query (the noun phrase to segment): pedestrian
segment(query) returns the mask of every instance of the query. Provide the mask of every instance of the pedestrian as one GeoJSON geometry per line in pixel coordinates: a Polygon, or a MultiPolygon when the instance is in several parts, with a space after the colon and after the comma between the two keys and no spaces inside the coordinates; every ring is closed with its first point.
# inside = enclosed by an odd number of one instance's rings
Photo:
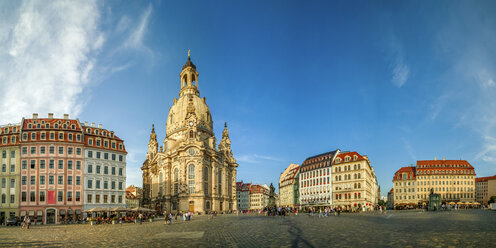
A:
{"type": "Polygon", "coordinates": [[[141,226],[142,222],[143,215],[141,212],[138,216],[140,224],[141,226]]]}
{"type": "Polygon", "coordinates": [[[29,230],[30,222],[31,221],[29,215],[27,218],[27,230],[29,230]]]}

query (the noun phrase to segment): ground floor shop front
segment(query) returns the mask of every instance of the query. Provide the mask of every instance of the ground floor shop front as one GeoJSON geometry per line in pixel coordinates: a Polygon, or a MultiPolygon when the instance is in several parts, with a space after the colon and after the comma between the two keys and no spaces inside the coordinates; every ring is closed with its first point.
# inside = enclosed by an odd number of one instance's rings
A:
{"type": "Polygon", "coordinates": [[[65,206],[57,206],[39,207],[41,206],[33,207],[21,207],[19,210],[19,215],[23,220],[25,216],[29,216],[32,224],[51,224],[70,223],[74,223],[83,219],[82,213],[83,209],[82,205],[80,206],[73,206],[69,207],[65,206]]]}

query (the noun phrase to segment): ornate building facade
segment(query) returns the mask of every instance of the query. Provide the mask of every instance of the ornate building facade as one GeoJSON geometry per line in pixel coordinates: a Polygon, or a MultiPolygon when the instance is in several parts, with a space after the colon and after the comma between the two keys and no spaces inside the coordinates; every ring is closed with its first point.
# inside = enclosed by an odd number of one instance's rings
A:
{"type": "Polygon", "coordinates": [[[237,164],[230,147],[231,143],[226,123],[220,143],[217,148],[217,141],[213,129],[213,121],[205,97],[201,98],[198,88],[198,73],[188,54],[188,59],[180,74],[180,86],[179,99],[174,98],[172,106],[169,111],[166,126],[166,136],[160,149],[157,141],[157,137],[153,126],[150,136],[147,155],[142,167],[143,177],[143,205],[161,212],[165,210],[172,211],[186,211],[199,212],[236,210],[236,180],[237,164]]]}
{"type": "Polygon", "coordinates": [[[290,164],[280,176],[279,185],[279,206],[284,207],[294,207],[297,203],[297,190],[295,190],[295,184],[298,185],[298,181],[296,179],[297,174],[299,173],[300,167],[298,164],[290,164]]]}

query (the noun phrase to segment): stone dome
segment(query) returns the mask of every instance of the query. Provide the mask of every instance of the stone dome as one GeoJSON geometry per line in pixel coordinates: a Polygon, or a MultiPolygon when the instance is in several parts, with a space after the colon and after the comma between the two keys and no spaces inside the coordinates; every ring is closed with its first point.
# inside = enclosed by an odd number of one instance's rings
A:
{"type": "Polygon", "coordinates": [[[188,115],[188,108],[194,107],[194,112],[196,116],[197,127],[205,129],[213,134],[213,123],[210,111],[205,98],[201,98],[195,94],[186,94],[181,96],[178,100],[174,100],[174,105],[170,108],[167,120],[166,126],[166,130],[167,136],[186,127],[187,123],[185,121],[188,115]]]}

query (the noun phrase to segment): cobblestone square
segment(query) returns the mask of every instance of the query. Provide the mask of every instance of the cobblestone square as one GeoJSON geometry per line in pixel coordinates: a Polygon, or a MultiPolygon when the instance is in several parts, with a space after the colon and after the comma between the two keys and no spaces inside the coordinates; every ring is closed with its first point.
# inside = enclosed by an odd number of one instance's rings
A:
{"type": "Polygon", "coordinates": [[[29,230],[24,230],[19,227],[0,227],[0,246],[5,247],[30,246],[49,247],[218,247],[435,247],[491,247],[496,241],[496,212],[476,210],[444,212],[391,211],[386,214],[372,213],[332,215],[326,218],[311,217],[306,214],[286,217],[271,217],[252,215],[220,215],[213,219],[209,219],[205,216],[198,216],[189,222],[164,225],[164,221],[146,222],[141,225],[135,224],[99,225],[95,226],[85,225],[56,225],[34,226],[29,230]]]}

